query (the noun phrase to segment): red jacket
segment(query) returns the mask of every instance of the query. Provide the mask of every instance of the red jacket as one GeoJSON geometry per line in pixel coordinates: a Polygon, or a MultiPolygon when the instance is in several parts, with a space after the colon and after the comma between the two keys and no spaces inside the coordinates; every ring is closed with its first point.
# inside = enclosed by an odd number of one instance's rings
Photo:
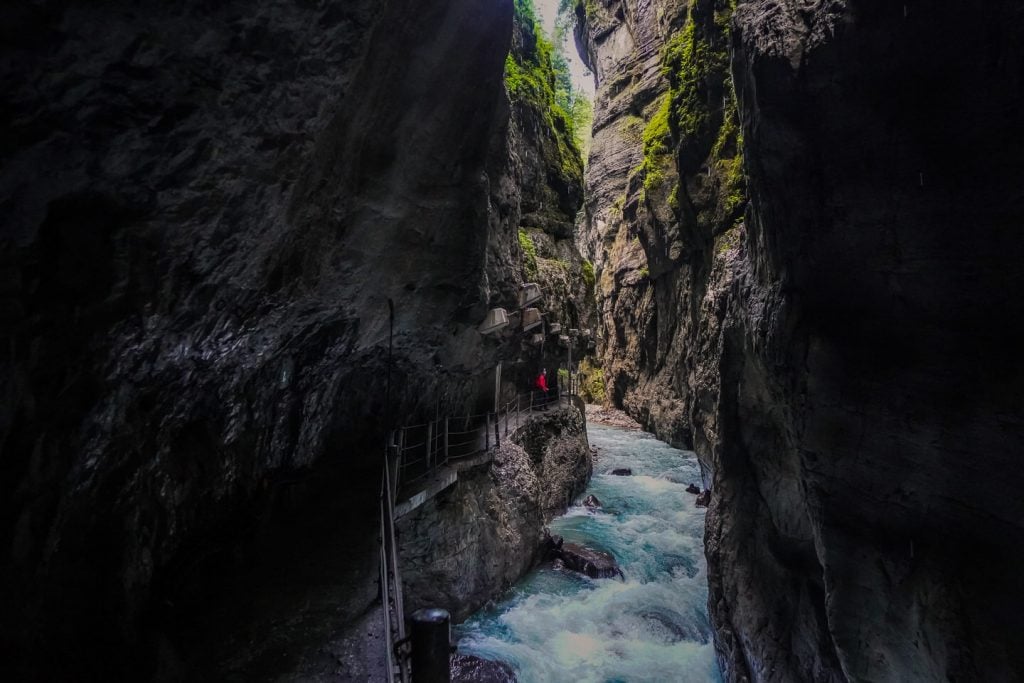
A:
{"type": "Polygon", "coordinates": [[[536,380],[535,385],[537,389],[546,393],[548,390],[547,382],[545,374],[540,374],[536,380]]]}

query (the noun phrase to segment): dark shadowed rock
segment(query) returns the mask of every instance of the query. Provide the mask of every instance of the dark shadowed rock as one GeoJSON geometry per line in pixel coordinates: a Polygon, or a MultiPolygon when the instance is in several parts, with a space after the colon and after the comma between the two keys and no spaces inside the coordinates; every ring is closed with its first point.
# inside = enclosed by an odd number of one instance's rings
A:
{"type": "Polygon", "coordinates": [[[564,541],[560,535],[555,534],[551,534],[549,529],[545,528],[544,531],[544,540],[543,544],[549,556],[556,556],[563,545],[564,541]]]}
{"type": "Polygon", "coordinates": [[[596,550],[574,543],[564,543],[558,552],[558,556],[567,568],[593,578],[612,578],[623,575],[613,556],[608,553],[596,550]]]}
{"type": "Polygon", "coordinates": [[[610,471],[610,475],[621,476],[631,476],[633,471],[629,468],[617,468],[610,471]]]}
{"type": "Polygon", "coordinates": [[[711,490],[706,490],[699,493],[695,500],[695,506],[701,508],[705,508],[709,506],[711,498],[711,490]]]}
{"type": "Polygon", "coordinates": [[[686,488],[686,492],[693,494],[701,494],[701,489],[691,482],[686,488]]]}
{"type": "Polygon", "coordinates": [[[455,654],[451,661],[451,683],[516,683],[517,679],[511,666],[503,662],[485,659],[473,655],[463,654],[455,654]]]}
{"type": "Polygon", "coordinates": [[[1024,15],[1017,0],[962,4],[836,0],[644,1],[587,2],[588,24],[581,38],[598,80],[594,158],[588,169],[588,239],[599,254],[604,367],[612,400],[664,439],[694,449],[714,473],[705,544],[709,570],[709,606],[720,663],[729,681],[1024,680],[1024,651],[1012,641],[1024,628],[1024,596],[1017,570],[1024,562],[1024,469],[1015,465],[1024,449],[1020,318],[1024,318],[1024,287],[1022,214],[1024,15]],[[677,189],[673,208],[641,179],[642,138],[628,133],[638,111],[646,120],[666,85],[653,82],[663,35],[689,47],[667,75],[687,88],[688,119],[671,122],[674,159],[663,175],[677,189]],[[736,170],[732,197],[716,169],[736,170]],[[711,56],[695,65],[685,54],[711,56]]]}
{"type": "Polygon", "coordinates": [[[583,506],[594,509],[595,508],[600,508],[602,505],[601,501],[594,495],[590,493],[583,502],[583,506]]]}

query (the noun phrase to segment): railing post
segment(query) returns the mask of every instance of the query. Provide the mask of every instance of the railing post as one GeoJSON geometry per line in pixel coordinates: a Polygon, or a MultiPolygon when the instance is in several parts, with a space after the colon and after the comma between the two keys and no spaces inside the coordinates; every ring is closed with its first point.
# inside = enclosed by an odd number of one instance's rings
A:
{"type": "Polygon", "coordinates": [[[500,437],[498,419],[497,415],[495,415],[494,429],[495,435],[495,444],[498,449],[501,445],[500,442],[500,437]]]}
{"type": "Polygon", "coordinates": [[[433,427],[433,422],[427,424],[427,434],[425,443],[426,453],[426,462],[428,471],[432,470],[432,457],[431,459],[432,451],[433,427]]]}
{"type": "Polygon", "coordinates": [[[444,419],[443,446],[444,450],[444,463],[447,464],[449,457],[449,418],[446,416],[444,419]]]}

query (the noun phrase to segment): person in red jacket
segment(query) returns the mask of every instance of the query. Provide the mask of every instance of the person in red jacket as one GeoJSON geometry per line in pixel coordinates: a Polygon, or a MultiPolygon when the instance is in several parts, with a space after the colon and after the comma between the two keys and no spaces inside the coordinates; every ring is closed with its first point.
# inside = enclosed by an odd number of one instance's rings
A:
{"type": "Polygon", "coordinates": [[[546,375],[546,369],[542,369],[535,382],[535,388],[540,391],[543,392],[544,396],[541,403],[542,407],[546,407],[548,400],[548,387],[546,375]]]}

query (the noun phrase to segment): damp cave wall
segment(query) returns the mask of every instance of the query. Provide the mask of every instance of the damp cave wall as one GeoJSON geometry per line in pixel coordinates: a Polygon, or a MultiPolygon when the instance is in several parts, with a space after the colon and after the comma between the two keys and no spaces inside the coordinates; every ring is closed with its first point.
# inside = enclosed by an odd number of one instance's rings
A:
{"type": "MultiPolygon", "coordinates": [[[[254,3],[40,3],[7,9],[0,72],[6,99],[0,167],[3,404],[0,408],[0,628],[4,668],[17,676],[142,677],[166,660],[190,660],[178,634],[254,552],[288,553],[272,544],[293,532],[309,535],[308,521],[355,507],[369,511],[350,523],[372,533],[380,447],[389,418],[468,409],[497,358],[519,353],[518,340],[484,341],[475,330],[490,305],[513,307],[523,269],[517,234],[521,214],[544,204],[520,189],[523,173],[546,177],[529,164],[546,162],[515,150],[530,147],[545,130],[516,123],[501,77],[514,30],[512,0],[287,3],[265,0],[254,3]],[[395,302],[391,404],[386,406],[390,298],[395,302]]],[[[581,192],[571,179],[559,185],[570,222],[581,192]]]]}
{"type": "Polygon", "coordinates": [[[599,0],[577,4],[579,49],[595,70],[598,86],[583,243],[599,265],[600,348],[612,399],[664,439],[694,448],[715,473],[706,535],[711,613],[720,661],[728,680],[1016,680],[1024,671],[1013,634],[1020,632],[1024,593],[1017,577],[1024,520],[1017,460],[1024,440],[1020,407],[1024,384],[1016,355],[1021,284],[1020,112],[1024,99],[1024,14],[1016,3],[744,0],[646,3],[599,0]],[[645,181],[645,132],[663,92],[688,91],[702,118],[671,122],[673,165],[662,174],[679,185],[674,201],[645,181]],[[713,53],[725,49],[724,71],[665,56],[688,28],[713,53]],[[737,149],[717,146],[728,109],[723,83],[736,93],[737,149]],[[740,221],[721,221],[707,205],[729,208],[730,185],[743,193],[740,221]],[[742,184],[714,183],[718,176],[735,152],[742,161],[742,184]]]}

